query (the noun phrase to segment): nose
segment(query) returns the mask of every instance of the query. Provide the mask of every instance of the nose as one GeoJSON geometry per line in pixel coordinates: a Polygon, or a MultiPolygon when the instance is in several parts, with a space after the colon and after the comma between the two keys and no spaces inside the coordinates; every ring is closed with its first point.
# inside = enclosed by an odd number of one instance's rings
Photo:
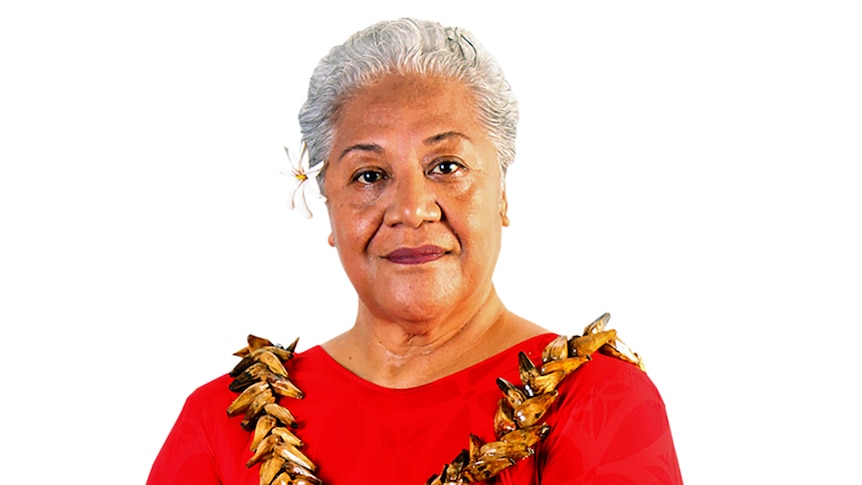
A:
{"type": "Polygon", "coordinates": [[[440,220],[443,212],[437,202],[431,183],[422,171],[416,171],[408,174],[404,174],[395,181],[392,197],[384,217],[384,222],[391,226],[402,224],[413,228],[417,228],[426,222],[435,222],[440,220]]]}

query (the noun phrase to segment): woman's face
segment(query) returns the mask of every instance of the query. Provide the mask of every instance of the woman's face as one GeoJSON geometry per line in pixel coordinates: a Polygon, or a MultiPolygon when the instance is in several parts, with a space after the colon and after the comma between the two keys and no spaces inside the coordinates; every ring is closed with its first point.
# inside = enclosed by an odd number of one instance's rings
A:
{"type": "Polygon", "coordinates": [[[324,186],[332,229],[330,241],[337,249],[343,265],[364,307],[380,319],[421,323],[476,310],[492,290],[491,277],[499,252],[506,207],[496,150],[477,118],[473,93],[459,81],[393,73],[357,90],[342,106],[336,119],[334,144],[327,165],[324,186]]]}

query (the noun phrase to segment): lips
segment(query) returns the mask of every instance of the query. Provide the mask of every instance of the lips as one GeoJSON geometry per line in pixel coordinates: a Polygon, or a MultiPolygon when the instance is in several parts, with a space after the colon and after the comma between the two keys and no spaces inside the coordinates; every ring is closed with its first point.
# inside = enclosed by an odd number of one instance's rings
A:
{"type": "Polygon", "coordinates": [[[439,259],[447,253],[444,249],[434,245],[427,245],[415,248],[400,248],[393,251],[384,257],[391,262],[398,264],[412,265],[425,263],[439,259]]]}

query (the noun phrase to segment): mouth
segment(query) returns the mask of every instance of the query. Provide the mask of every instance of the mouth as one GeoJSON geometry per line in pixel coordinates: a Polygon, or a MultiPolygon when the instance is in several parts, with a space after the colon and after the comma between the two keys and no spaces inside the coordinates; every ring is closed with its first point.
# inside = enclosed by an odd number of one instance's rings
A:
{"type": "Polygon", "coordinates": [[[397,264],[411,265],[420,264],[433,261],[442,257],[448,252],[444,249],[434,245],[426,245],[416,248],[399,248],[385,255],[385,259],[397,264]]]}

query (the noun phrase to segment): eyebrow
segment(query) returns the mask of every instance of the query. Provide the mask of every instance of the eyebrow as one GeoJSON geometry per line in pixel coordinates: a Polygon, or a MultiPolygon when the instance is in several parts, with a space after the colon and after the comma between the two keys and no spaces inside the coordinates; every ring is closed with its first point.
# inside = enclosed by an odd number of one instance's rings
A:
{"type": "MultiPolygon", "coordinates": [[[[461,132],[453,131],[446,132],[434,135],[423,140],[423,143],[427,145],[432,145],[446,140],[452,138],[460,138],[469,141],[473,140],[461,132]]],[[[360,143],[348,147],[341,152],[338,158],[340,160],[352,151],[363,151],[377,153],[383,153],[384,149],[380,145],[374,144],[364,144],[360,143]]]]}
{"type": "Polygon", "coordinates": [[[467,141],[472,141],[468,136],[460,132],[454,131],[449,131],[447,132],[441,133],[430,137],[424,140],[424,144],[431,145],[454,137],[463,139],[467,141]]]}
{"type": "Polygon", "coordinates": [[[376,153],[382,153],[384,149],[380,146],[375,144],[357,144],[349,147],[343,150],[337,159],[340,160],[344,157],[349,153],[353,151],[368,151],[376,153]]]}

